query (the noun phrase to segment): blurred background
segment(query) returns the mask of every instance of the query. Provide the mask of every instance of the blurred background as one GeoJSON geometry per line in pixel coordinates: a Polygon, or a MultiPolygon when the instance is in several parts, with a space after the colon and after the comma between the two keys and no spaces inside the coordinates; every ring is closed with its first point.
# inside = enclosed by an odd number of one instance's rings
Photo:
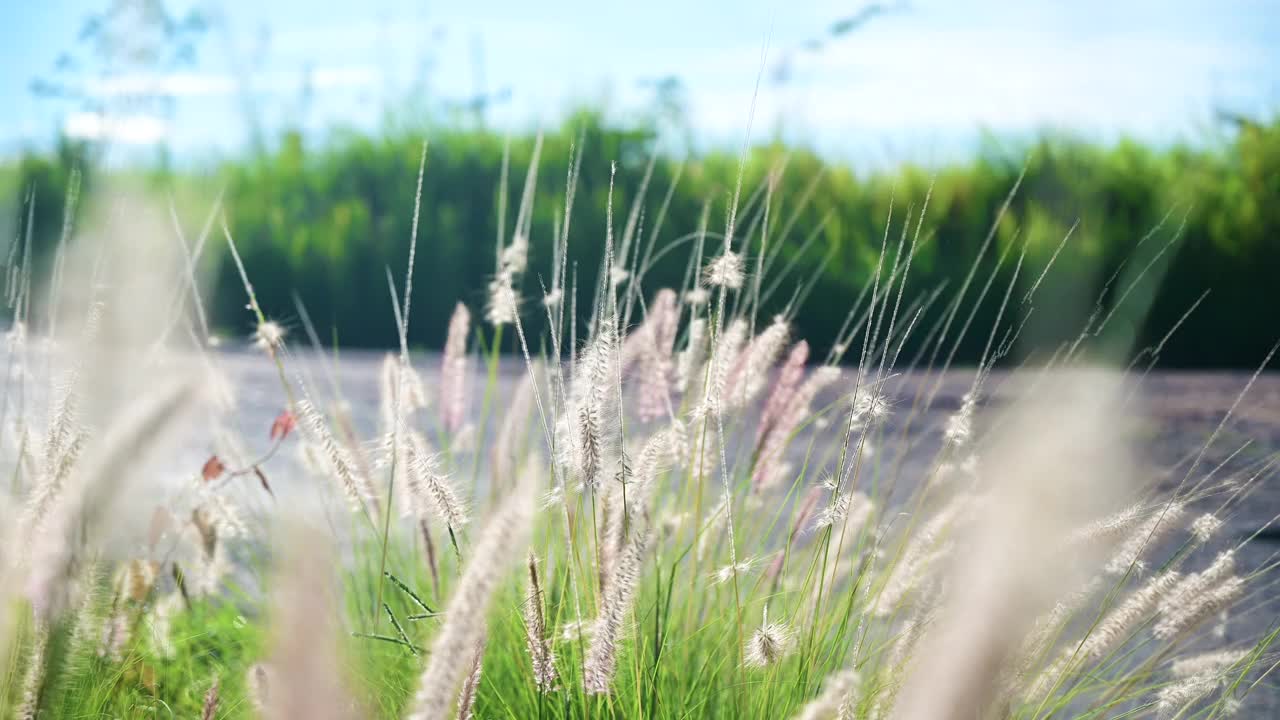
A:
{"type": "MultiPolygon", "coordinates": [[[[706,201],[713,226],[722,226],[745,146],[745,197],[775,177],[770,229],[792,274],[780,279],[779,306],[810,278],[817,280],[796,320],[796,333],[823,351],[874,269],[891,208],[893,229],[932,192],[910,284],[920,294],[960,286],[1021,172],[1026,176],[978,269],[999,280],[1015,270],[1004,249],[1026,247],[1025,277],[1034,279],[1063,244],[1053,275],[1045,281],[1028,352],[1049,352],[1078,333],[1090,308],[1060,313],[1066,299],[1115,301],[1117,272],[1145,267],[1157,281],[1149,312],[1132,318],[1139,346],[1157,343],[1192,309],[1158,358],[1167,367],[1255,367],[1276,338],[1280,245],[1280,12],[1271,0],[1032,3],[1003,1],[639,3],[569,1],[472,3],[277,1],[80,0],[2,5],[0,27],[0,222],[9,267],[27,247],[38,268],[49,264],[73,196],[72,222],[92,200],[94,186],[115,178],[144,185],[172,202],[189,243],[198,236],[217,197],[266,310],[297,329],[299,299],[325,338],[349,347],[392,347],[396,333],[383,267],[404,270],[421,142],[431,142],[423,195],[422,246],[410,342],[438,348],[456,299],[481,307],[494,255],[504,148],[510,146],[509,194],[517,199],[536,136],[544,134],[523,315],[535,335],[540,322],[538,277],[549,277],[554,219],[562,214],[572,146],[584,154],[569,237],[581,287],[591,288],[602,259],[610,162],[618,162],[615,213],[623,219],[636,201],[660,246],[696,229],[706,201]]],[[[213,326],[227,339],[242,343],[254,326],[217,231],[202,259],[213,326]]],[[[679,284],[686,262],[674,252],[656,266],[645,288],[679,284]]],[[[976,332],[959,348],[959,362],[976,362],[987,338],[976,332]]],[[[977,309],[979,324],[1000,310],[995,294],[977,309]]]]}

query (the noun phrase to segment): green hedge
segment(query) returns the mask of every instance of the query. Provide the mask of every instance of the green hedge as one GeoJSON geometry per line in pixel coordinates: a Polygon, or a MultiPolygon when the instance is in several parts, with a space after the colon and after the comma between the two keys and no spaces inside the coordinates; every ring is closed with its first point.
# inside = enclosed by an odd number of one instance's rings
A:
{"type": "MultiPolygon", "coordinates": [[[[1077,332],[1105,283],[1129,258],[1128,270],[1152,265],[1151,278],[1161,278],[1150,311],[1137,329],[1142,345],[1158,341],[1207,288],[1212,292],[1165,348],[1160,361],[1169,366],[1253,366],[1280,334],[1275,286],[1280,269],[1280,124],[1263,124],[1242,123],[1224,139],[1199,147],[1154,148],[1128,140],[1105,146],[1067,137],[1044,137],[1015,151],[980,149],[970,161],[931,169],[905,165],[888,172],[860,172],[846,165],[830,165],[811,152],[764,143],[749,154],[743,197],[780,170],[771,210],[771,242],[796,210],[800,214],[781,252],[789,259],[812,230],[820,234],[777,294],[776,304],[786,303],[793,285],[825,268],[797,321],[797,333],[820,347],[831,339],[875,265],[892,202],[892,247],[908,208],[916,214],[932,186],[921,246],[912,264],[909,289],[924,292],[945,281],[948,294],[959,288],[1005,197],[1025,167],[1025,179],[996,235],[997,250],[1026,241],[1021,287],[1029,287],[1074,221],[1081,223],[1039,291],[1023,346],[1048,350],[1077,332]],[[1168,214],[1164,227],[1138,248],[1138,242],[1168,214]],[[1181,225],[1181,239],[1160,254],[1181,225]],[[816,179],[809,203],[798,202],[816,179]]],[[[402,275],[409,239],[415,178],[422,135],[404,130],[374,136],[335,132],[313,148],[297,133],[284,133],[274,149],[203,173],[185,170],[150,173],[150,183],[207,199],[224,187],[227,217],[265,308],[285,320],[296,318],[292,293],[297,292],[324,334],[334,328],[343,346],[391,346],[396,340],[383,267],[402,275]]],[[[476,130],[443,127],[430,131],[411,342],[437,348],[453,305],[458,298],[478,309],[493,262],[504,135],[476,130]]],[[[618,161],[614,224],[623,225],[655,143],[644,128],[620,127],[584,111],[545,135],[533,221],[531,270],[525,279],[526,298],[538,297],[538,275],[549,275],[553,218],[561,212],[572,145],[584,152],[569,236],[581,287],[591,289],[603,250],[610,163],[618,161]]],[[[739,165],[736,153],[716,151],[686,160],[658,239],[660,245],[695,229],[705,200],[712,201],[712,229],[721,229],[739,165]]],[[[69,167],[87,163],[86,190],[98,181],[84,147],[65,146],[52,157],[29,156],[7,172],[12,192],[36,188],[37,248],[49,248],[56,239],[69,167]]],[[[250,331],[239,281],[229,263],[220,263],[209,289],[215,322],[230,334],[250,331]]],[[[978,359],[1017,252],[1010,253],[957,356],[961,362],[978,359]]],[[[644,204],[647,236],[679,163],[660,156],[644,204]]],[[[534,141],[528,134],[511,138],[510,227],[534,141]]],[[[684,253],[673,253],[656,267],[646,287],[678,283],[684,271],[684,253]]],[[[542,313],[531,299],[523,313],[536,337],[542,313]]],[[[978,278],[989,275],[999,253],[988,254],[978,278]]],[[[1112,302],[1126,286],[1122,278],[1107,293],[1112,302]]],[[[1121,312],[1114,323],[1134,322],[1137,316],[1121,312]]]]}

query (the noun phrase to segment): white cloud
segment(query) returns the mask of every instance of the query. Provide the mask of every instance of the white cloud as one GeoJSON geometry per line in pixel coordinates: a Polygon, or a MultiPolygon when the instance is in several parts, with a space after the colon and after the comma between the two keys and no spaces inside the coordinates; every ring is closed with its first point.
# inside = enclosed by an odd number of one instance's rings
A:
{"type": "MultiPolygon", "coordinates": [[[[757,119],[798,120],[823,131],[854,130],[891,133],[982,128],[1017,131],[1052,125],[1162,135],[1183,127],[1219,99],[1233,95],[1238,84],[1258,81],[1253,57],[1229,44],[1205,40],[1197,42],[1140,32],[1112,32],[1089,37],[1060,37],[1048,29],[1015,33],[997,29],[902,28],[866,36],[796,59],[792,83],[782,86],[764,84],[757,119]]],[[[758,65],[759,49],[744,46],[730,53],[709,53],[690,80],[697,125],[721,132],[744,127],[751,86],[758,65]]]]}
{"type": "MultiPolygon", "coordinates": [[[[318,68],[302,75],[318,90],[341,89],[358,89],[376,86],[381,80],[381,73],[367,66],[354,66],[352,67],[326,68],[318,68]]],[[[291,81],[296,88],[296,77],[291,81]]]]}
{"type": "Polygon", "coordinates": [[[77,112],[71,114],[66,118],[63,128],[64,133],[70,138],[88,140],[103,140],[131,145],[149,145],[165,141],[170,136],[170,128],[162,119],[147,115],[132,115],[114,116],[90,112],[77,112]]]}
{"type": "Polygon", "coordinates": [[[157,96],[190,97],[230,95],[237,88],[231,76],[202,73],[172,73],[168,74],[132,74],[112,76],[92,81],[88,84],[89,95],[103,98],[137,96],[157,96]]]}
{"type": "MultiPolygon", "coordinates": [[[[88,81],[87,86],[90,95],[101,98],[150,96],[184,98],[207,97],[228,97],[239,91],[241,85],[233,75],[220,73],[167,73],[163,74],[131,74],[119,75],[88,81]]],[[[360,89],[377,85],[381,80],[380,73],[367,64],[335,67],[322,67],[297,71],[274,71],[251,76],[248,80],[248,90],[255,92],[269,93],[296,91],[305,81],[318,90],[360,89]]]]}

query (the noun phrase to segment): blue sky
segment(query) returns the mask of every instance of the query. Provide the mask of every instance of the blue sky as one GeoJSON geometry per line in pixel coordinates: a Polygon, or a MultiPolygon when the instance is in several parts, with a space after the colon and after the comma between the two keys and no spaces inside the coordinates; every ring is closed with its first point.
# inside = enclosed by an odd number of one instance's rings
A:
{"type": "MultiPolygon", "coordinates": [[[[337,125],[378,128],[388,107],[411,122],[413,102],[461,101],[479,90],[510,92],[487,116],[496,128],[553,123],[575,102],[603,102],[620,116],[647,107],[653,79],[676,75],[687,89],[689,117],[698,144],[738,145],[746,133],[753,89],[762,66],[766,69],[754,118],[754,137],[777,132],[836,156],[876,162],[935,161],[970,150],[982,131],[1017,137],[1051,126],[1106,140],[1126,133],[1161,143],[1210,137],[1216,108],[1266,115],[1280,110],[1280,11],[1275,0],[1220,2],[1129,0],[1050,2],[979,0],[912,0],[906,9],[884,13],[842,37],[831,37],[827,28],[867,6],[862,2],[754,0],[612,2],[573,0],[471,2],[278,0],[201,2],[219,20],[203,39],[195,65],[165,74],[136,68],[105,78],[92,65],[66,74],[99,101],[114,101],[141,87],[172,99],[171,111],[117,110],[104,117],[79,104],[34,98],[28,90],[32,78],[50,75],[62,51],[84,52],[75,40],[85,17],[111,0],[56,0],[45,3],[4,2],[0,14],[0,145],[0,154],[49,143],[59,128],[72,134],[112,136],[122,146],[165,142],[185,158],[219,157],[244,148],[249,136],[246,106],[268,134],[284,125],[302,125],[316,133],[337,125]],[[785,83],[775,78],[782,65],[789,69],[785,83]]],[[[177,15],[196,4],[186,0],[167,0],[177,15]]]]}

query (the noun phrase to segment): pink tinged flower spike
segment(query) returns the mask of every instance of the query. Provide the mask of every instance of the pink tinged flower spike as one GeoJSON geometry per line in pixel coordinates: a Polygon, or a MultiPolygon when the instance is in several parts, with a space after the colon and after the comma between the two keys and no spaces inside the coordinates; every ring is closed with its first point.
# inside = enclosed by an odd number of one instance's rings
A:
{"type": "Polygon", "coordinates": [[[816,485],[810,489],[799,509],[795,514],[792,524],[790,535],[793,539],[808,523],[809,519],[813,517],[821,497],[826,489],[820,485],[816,485]]]}
{"type": "Polygon", "coordinates": [[[326,419],[307,397],[296,403],[306,439],[317,449],[319,457],[323,459],[326,470],[338,483],[353,509],[367,512],[370,504],[376,503],[372,484],[348,448],[338,442],[330,430],[326,419]]]}
{"type": "Polygon", "coordinates": [[[783,454],[792,436],[809,415],[812,402],[821,391],[838,380],[840,376],[840,369],[833,366],[823,366],[812,372],[807,380],[798,387],[764,439],[753,474],[753,485],[758,492],[775,484],[780,479],[783,454]]]}
{"type": "Polygon", "coordinates": [[[555,664],[556,659],[547,635],[547,629],[543,613],[544,593],[537,569],[536,557],[531,553],[528,560],[528,572],[529,576],[526,599],[523,609],[527,642],[535,683],[539,692],[544,694],[554,691],[558,676],[555,664]]]}
{"type": "Polygon", "coordinates": [[[332,720],[353,720],[361,716],[342,679],[343,664],[339,641],[341,612],[337,585],[333,576],[335,560],[326,535],[313,528],[295,526],[286,531],[270,593],[272,631],[269,643],[268,675],[253,680],[253,689],[262,690],[263,717],[268,719],[301,718],[332,720]],[[257,688],[257,680],[267,678],[264,688],[257,688]]]}
{"type": "Polygon", "coordinates": [[[749,329],[746,320],[736,317],[718,337],[712,353],[711,383],[705,392],[706,400],[718,405],[724,402],[726,389],[731,386],[735,378],[735,371],[740,359],[745,358],[744,349],[747,342],[749,329]]]}
{"type": "Polygon", "coordinates": [[[219,683],[216,675],[211,685],[205,696],[201,718],[204,720],[215,720],[219,705],[219,683]]]}
{"type": "Polygon", "coordinates": [[[1245,648],[1212,651],[1176,660],[1172,663],[1171,671],[1174,676],[1180,678],[1185,678],[1203,675],[1220,673],[1241,663],[1252,654],[1251,649],[1245,648]]]}
{"type": "Polygon", "coordinates": [[[248,669],[245,680],[246,694],[253,709],[259,716],[266,716],[269,703],[270,682],[269,677],[269,671],[266,666],[257,662],[248,669]]]}
{"type": "Polygon", "coordinates": [[[37,617],[34,621],[33,639],[26,658],[27,667],[23,677],[21,695],[22,699],[16,710],[15,717],[21,720],[34,720],[39,715],[40,697],[45,684],[46,657],[50,632],[46,622],[37,617]]]}
{"type": "Polygon", "coordinates": [[[470,559],[457,582],[444,614],[444,624],[436,635],[409,712],[405,717],[409,720],[436,720],[447,717],[471,668],[458,660],[468,657],[487,634],[487,617],[490,604],[504,577],[510,560],[523,554],[528,546],[537,476],[532,472],[526,472],[515,489],[488,522],[470,554],[470,559]]]}
{"type": "Polygon", "coordinates": [[[1219,554],[1209,567],[1184,579],[1164,597],[1159,610],[1160,616],[1153,629],[1153,635],[1162,640],[1173,640],[1183,633],[1193,628],[1210,616],[1230,607],[1243,591],[1243,580],[1235,574],[1234,550],[1228,550],[1219,554]]]}
{"type": "Polygon", "coordinates": [[[859,678],[855,671],[846,669],[835,672],[823,682],[823,691],[818,697],[803,707],[799,713],[795,716],[795,720],[822,720],[834,716],[838,718],[853,717],[851,704],[859,683],[859,678]],[[844,714],[847,708],[850,711],[848,715],[844,714]]]}
{"type": "Polygon", "coordinates": [[[757,432],[757,446],[761,443],[783,416],[789,407],[804,376],[805,365],[809,355],[809,346],[807,341],[802,340],[793,347],[780,371],[773,391],[766,402],[757,432]]]}
{"type": "Polygon", "coordinates": [[[434,517],[444,522],[452,532],[458,531],[469,522],[469,512],[465,503],[459,496],[441,467],[440,455],[432,452],[423,436],[413,431],[406,439],[405,448],[407,509],[421,521],[428,522],[434,517]]]}
{"type": "MultiPolygon", "coordinates": [[[[1183,678],[1162,687],[1156,692],[1155,717],[1164,720],[1183,716],[1185,708],[1205,698],[1231,679],[1223,672],[1215,673],[1208,672],[1183,678]]],[[[1238,712],[1238,700],[1234,698],[1225,698],[1217,716],[1228,717],[1238,712]]]]}
{"type": "Polygon", "coordinates": [[[644,444],[626,474],[619,472],[614,478],[625,478],[625,485],[621,482],[610,483],[602,498],[604,520],[600,541],[599,565],[602,588],[606,588],[618,558],[625,549],[627,528],[633,527],[639,518],[648,518],[650,511],[650,499],[659,475],[677,459],[682,430],[677,426],[670,426],[653,434],[644,444]]]}
{"type": "Polygon", "coordinates": [[[472,658],[471,671],[464,682],[458,698],[456,715],[459,720],[474,720],[474,706],[480,683],[483,665],[483,658],[487,641],[487,637],[482,637],[477,646],[472,658]]]}
{"type": "Polygon", "coordinates": [[[576,473],[583,487],[593,490],[599,486],[604,439],[604,425],[611,414],[607,405],[613,396],[610,389],[616,381],[616,333],[611,321],[603,321],[576,362],[570,392],[570,410],[566,418],[566,428],[573,437],[566,443],[569,463],[576,473]]]}
{"type": "Polygon", "coordinates": [[[507,405],[496,439],[491,447],[490,459],[493,469],[492,480],[504,488],[516,475],[516,467],[525,442],[531,432],[531,423],[535,418],[535,377],[542,377],[542,367],[539,361],[535,360],[535,373],[523,373],[512,398],[507,405]]]}
{"type": "Polygon", "coordinates": [[[441,372],[441,420],[446,430],[451,433],[462,427],[466,417],[468,369],[467,340],[470,329],[470,314],[465,305],[459,302],[456,306],[448,327],[441,372]]]}
{"type": "Polygon", "coordinates": [[[416,412],[427,407],[427,393],[420,376],[405,360],[401,354],[386,353],[379,376],[379,388],[380,436],[376,442],[375,467],[390,467],[392,463],[392,450],[403,444],[399,439],[404,435],[409,425],[409,419],[416,412]]]}
{"type": "Polygon", "coordinates": [[[646,350],[647,340],[647,329],[643,325],[635,331],[620,339],[622,343],[620,351],[621,369],[624,375],[630,374],[641,360],[646,350]]]}
{"type": "Polygon", "coordinates": [[[643,569],[643,558],[650,539],[650,533],[648,527],[638,527],[633,535],[619,561],[614,567],[601,599],[599,614],[593,624],[592,638],[584,661],[584,686],[587,694],[609,694],[617,665],[618,644],[622,641],[627,624],[625,619],[630,611],[639,577],[643,569]]]}
{"type": "MultiPolygon", "coordinates": [[[[818,485],[810,488],[794,514],[789,533],[789,540],[794,540],[810,521],[825,490],[822,486],[818,485]]],[[[779,552],[775,557],[765,574],[767,581],[771,584],[775,583],[783,569],[787,558],[787,553],[779,552]]]]}
{"type": "Polygon", "coordinates": [[[1157,547],[1162,540],[1176,529],[1185,513],[1185,508],[1181,502],[1172,502],[1165,507],[1152,511],[1143,522],[1131,530],[1129,536],[1120,546],[1120,550],[1108,562],[1105,568],[1106,572],[1113,575],[1121,575],[1129,571],[1130,567],[1142,567],[1142,556],[1148,551],[1157,547]]]}
{"type": "MultiPolygon", "coordinates": [[[[1174,662],[1171,668],[1175,681],[1160,688],[1156,694],[1156,718],[1180,718],[1187,707],[1198,702],[1219,688],[1232,682],[1232,678],[1239,673],[1239,668],[1233,667],[1243,662],[1252,654],[1250,649],[1239,649],[1205,653],[1174,662]]],[[[1238,714],[1242,702],[1228,692],[1224,694],[1217,716],[1229,717],[1238,714]]]]}
{"type": "Polygon", "coordinates": [[[1124,643],[1151,618],[1161,604],[1185,579],[1181,574],[1170,570],[1154,576],[1132,592],[1105,615],[1078,646],[1063,651],[1064,656],[1057,665],[1062,668],[1075,655],[1081,662],[1092,662],[1107,656],[1124,643]]]}
{"type": "Polygon", "coordinates": [[[690,321],[688,328],[686,348],[679,354],[676,370],[677,391],[688,394],[696,387],[692,382],[702,370],[706,355],[707,327],[707,321],[703,318],[695,318],[690,321]]]}
{"type": "Polygon", "coordinates": [[[656,295],[651,305],[649,314],[640,332],[639,365],[639,392],[637,400],[639,418],[643,421],[650,421],[663,416],[669,410],[673,362],[673,350],[679,316],[675,291],[663,288],[656,295]]]}
{"type": "Polygon", "coordinates": [[[770,369],[785,346],[789,333],[788,326],[782,318],[778,316],[771,325],[749,342],[745,350],[739,353],[724,386],[725,392],[724,401],[727,408],[743,408],[755,399],[763,389],[767,381],[770,369]]]}

